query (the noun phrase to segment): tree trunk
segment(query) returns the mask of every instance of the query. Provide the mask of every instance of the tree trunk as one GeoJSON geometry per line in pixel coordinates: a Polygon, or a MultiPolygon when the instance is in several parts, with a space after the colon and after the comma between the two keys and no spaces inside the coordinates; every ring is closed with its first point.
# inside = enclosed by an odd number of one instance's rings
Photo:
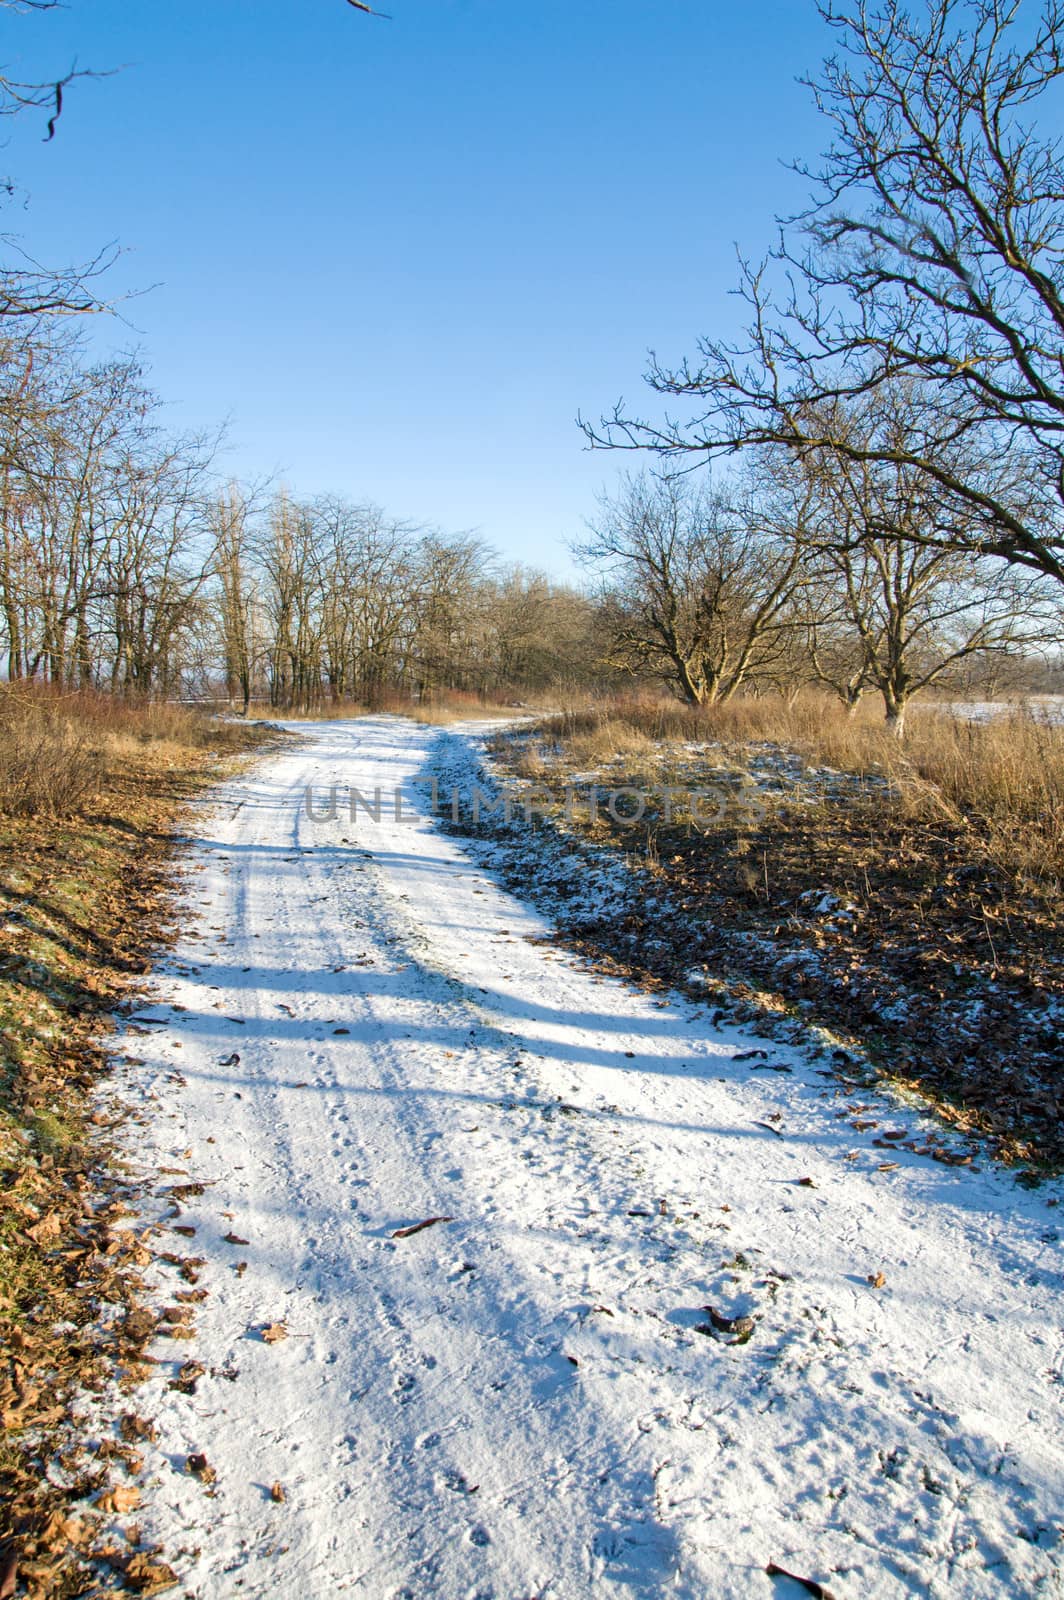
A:
{"type": "Polygon", "coordinates": [[[890,698],[886,702],[886,716],[885,720],[887,732],[899,740],[904,738],[905,730],[906,704],[890,698]]]}

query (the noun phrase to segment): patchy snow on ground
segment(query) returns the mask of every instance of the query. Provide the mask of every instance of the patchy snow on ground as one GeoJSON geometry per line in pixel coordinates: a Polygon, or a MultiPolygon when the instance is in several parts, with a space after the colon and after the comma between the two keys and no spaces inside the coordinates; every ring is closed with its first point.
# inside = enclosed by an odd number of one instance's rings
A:
{"type": "Polygon", "coordinates": [[[948,712],[965,721],[986,722],[1009,716],[1024,715],[1049,724],[1064,724],[1064,695],[1056,694],[1021,695],[1013,699],[981,701],[914,701],[912,707],[914,711],[948,712]]]}
{"type": "MultiPolygon", "coordinates": [[[[1064,1594],[1062,1252],[1052,1189],[1026,1194],[1003,1172],[947,1169],[890,1147],[916,1116],[868,1093],[844,1110],[806,1052],[711,1023],[706,1005],[648,995],[592,971],[553,943],[549,922],[503,890],[471,847],[425,814],[421,774],[441,735],[392,717],[310,725],[198,812],[188,859],[186,928],[124,1036],[116,1083],[139,1115],[128,1156],[151,1183],[173,1265],[159,1268],[158,1305],[195,1309],[194,1337],[154,1344],[159,1367],[137,1404],[157,1422],[138,1516],[145,1538],[161,1540],[190,1597],[363,1595],[378,1600],[551,1600],[654,1595],[795,1600],[804,1590],[765,1571],[770,1562],[827,1585],[838,1600],[1064,1594]],[[380,820],[346,814],[347,785],[384,796],[380,820]],[[330,784],[341,786],[336,817],[312,821],[303,802],[309,784],[322,811],[330,784]],[[194,1280],[207,1297],[178,1302],[194,1280]],[[187,1360],[204,1375],[178,1379],[187,1360]]],[[[450,732],[447,761],[474,769],[471,746],[450,732]]]]}

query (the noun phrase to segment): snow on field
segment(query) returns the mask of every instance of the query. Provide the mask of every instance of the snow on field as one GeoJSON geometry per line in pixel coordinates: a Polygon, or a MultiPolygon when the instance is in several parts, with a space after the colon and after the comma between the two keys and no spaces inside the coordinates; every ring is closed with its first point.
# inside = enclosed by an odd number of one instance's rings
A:
{"type": "Polygon", "coordinates": [[[1064,724],[1064,695],[1045,694],[1018,697],[1014,700],[913,702],[913,711],[950,712],[964,721],[985,722],[1023,712],[1038,721],[1053,725],[1064,724]]]}
{"type": "Polygon", "coordinates": [[[205,1264],[161,1269],[160,1307],[198,1278],[194,1339],[156,1342],[159,1371],[136,1402],[157,1424],[139,1521],[166,1549],[187,1595],[578,1600],[583,1596],[796,1597],[806,1591],[765,1571],[769,1562],[828,1585],[837,1598],[1061,1595],[1061,1404],[1064,1387],[1059,1212],[1000,1173],[951,1170],[872,1141],[907,1124],[886,1102],[840,1119],[824,1079],[798,1051],[773,1043],[769,1062],[740,1058],[765,1042],[710,1025],[704,1006],[654,998],[592,973],[551,943],[548,930],[431,820],[309,819],[305,787],[323,804],[330,783],[411,796],[436,732],[382,717],[310,727],[199,811],[189,863],[186,930],[125,1038],[118,1085],[142,1115],[130,1157],[153,1182],[171,1253],[205,1264]],[[188,1392],[171,1386],[188,1359],[206,1369],[188,1392]],[[204,1454],[212,1474],[185,1471],[189,1453],[204,1454]]]}

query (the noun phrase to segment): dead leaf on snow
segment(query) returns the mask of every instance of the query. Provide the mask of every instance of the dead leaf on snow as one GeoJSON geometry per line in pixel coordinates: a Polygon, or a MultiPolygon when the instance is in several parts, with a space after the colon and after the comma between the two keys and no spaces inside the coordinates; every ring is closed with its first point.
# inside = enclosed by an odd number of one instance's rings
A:
{"type": "Polygon", "coordinates": [[[140,1490],[135,1486],[117,1486],[106,1491],[97,1502],[98,1508],[105,1513],[124,1515],[136,1509],[140,1502],[140,1490]]]}
{"type": "Polygon", "coordinates": [[[818,1581],[801,1577],[771,1561],[767,1565],[765,1571],[771,1577],[783,1577],[798,1584],[817,1600],[835,1600],[833,1593],[818,1581]]]}
{"type": "Polygon", "coordinates": [[[275,1481],[270,1488],[270,1499],[276,1503],[284,1503],[286,1499],[286,1492],[283,1486],[279,1481],[275,1481]]]}
{"type": "Polygon", "coordinates": [[[260,1336],[263,1342],[270,1344],[284,1340],[288,1337],[288,1330],[285,1322],[278,1322],[263,1326],[260,1331],[260,1336]]]}
{"type": "Polygon", "coordinates": [[[885,1287],[887,1280],[885,1274],[880,1270],[868,1277],[869,1284],[874,1288],[879,1289],[885,1287]]]}
{"type": "Polygon", "coordinates": [[[156,1428],[151,1421],[133,1413],[127,1413],[122,1416],[119,1423],[119,1432],[122,1439],[129,1443],[145,1440],[154,1441],[156,1437],[156,1428]]]}
{"type": "Polygon", "coordinates": [[[393,1231],[391,1235],[392,1239],[402,1239],[414,1236],[422,1231],[438,1224],[447,1223],[454,1220],[453,1216],[443,1215],[429,1217],[419,1222],[393,1231]]]}
{"type": "Polygon", "coordinates": [[[714,1307],[708,1305],[704,1307],[710,1319],[709,1325],[699,1325],[695,1331],[710,1333],[710,1332],[731,1335],[729,1343],[739,1345],[747,1343],[754,1333],[756,1326],[754,1318],[747,1316],[732,1318],[719,1313],[714,1307]]]}
{"type": "Polygon", "coordinates": [[[138,1553],[131,1557],[124,1569],[125,1577],[136,1592],[149,1596],[161,1593],[176,1586],[178,1579],[173,1570],[164,1562],[154,1560],[145,1553],[138,1553]]]}
{"type": "Polygon", "coordinates": [[[204,1375],[206,1368],[198,1361],[191,1360],[182,1364],[175,1378],[170,1381],[169,1387],[173,1390],[189,1394],[194,1393],[198,1379],[204,1375]]]}

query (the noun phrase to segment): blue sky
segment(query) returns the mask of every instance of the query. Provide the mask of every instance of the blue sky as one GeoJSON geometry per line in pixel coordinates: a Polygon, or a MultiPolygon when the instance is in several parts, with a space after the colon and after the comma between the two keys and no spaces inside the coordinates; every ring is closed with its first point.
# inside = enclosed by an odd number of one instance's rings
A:
{"type": "Polygon", "coordinates": [[[771,241],[773,214],[799,205],[804,191],[780,159],[819,150],[825,131],[795,77],[817,64],[827,41],[812,0],[763,0],[747,8],[697,0],[383,0],[394,20],[372,20],[338,0],[70,0],[65,10],[22,18],[0,11],[0,58],[14,75],[47,75],[70,65],[123,68],[112,78],[75,85],[53,143],[23,118],[13,125],[6,165],[26,191],[27,206],[8,206],[6,225],[42,260],[81,259],[113,239],[126,251],[107,281],[111,292],[147,290],[91,330],[97,348],[141,347],[176,428],[230,422],[226,467],[238,476],[278,475],[298,493],[339,492],[452,531],[476,530],[508,558],[562,573],[597,492],[630,460],[585,451],[574,417],[608,410],[619,396],[639,405],[647,350],[680,357],[701,333],[736,326],[734,243],[756,254],[771,241]]]}

